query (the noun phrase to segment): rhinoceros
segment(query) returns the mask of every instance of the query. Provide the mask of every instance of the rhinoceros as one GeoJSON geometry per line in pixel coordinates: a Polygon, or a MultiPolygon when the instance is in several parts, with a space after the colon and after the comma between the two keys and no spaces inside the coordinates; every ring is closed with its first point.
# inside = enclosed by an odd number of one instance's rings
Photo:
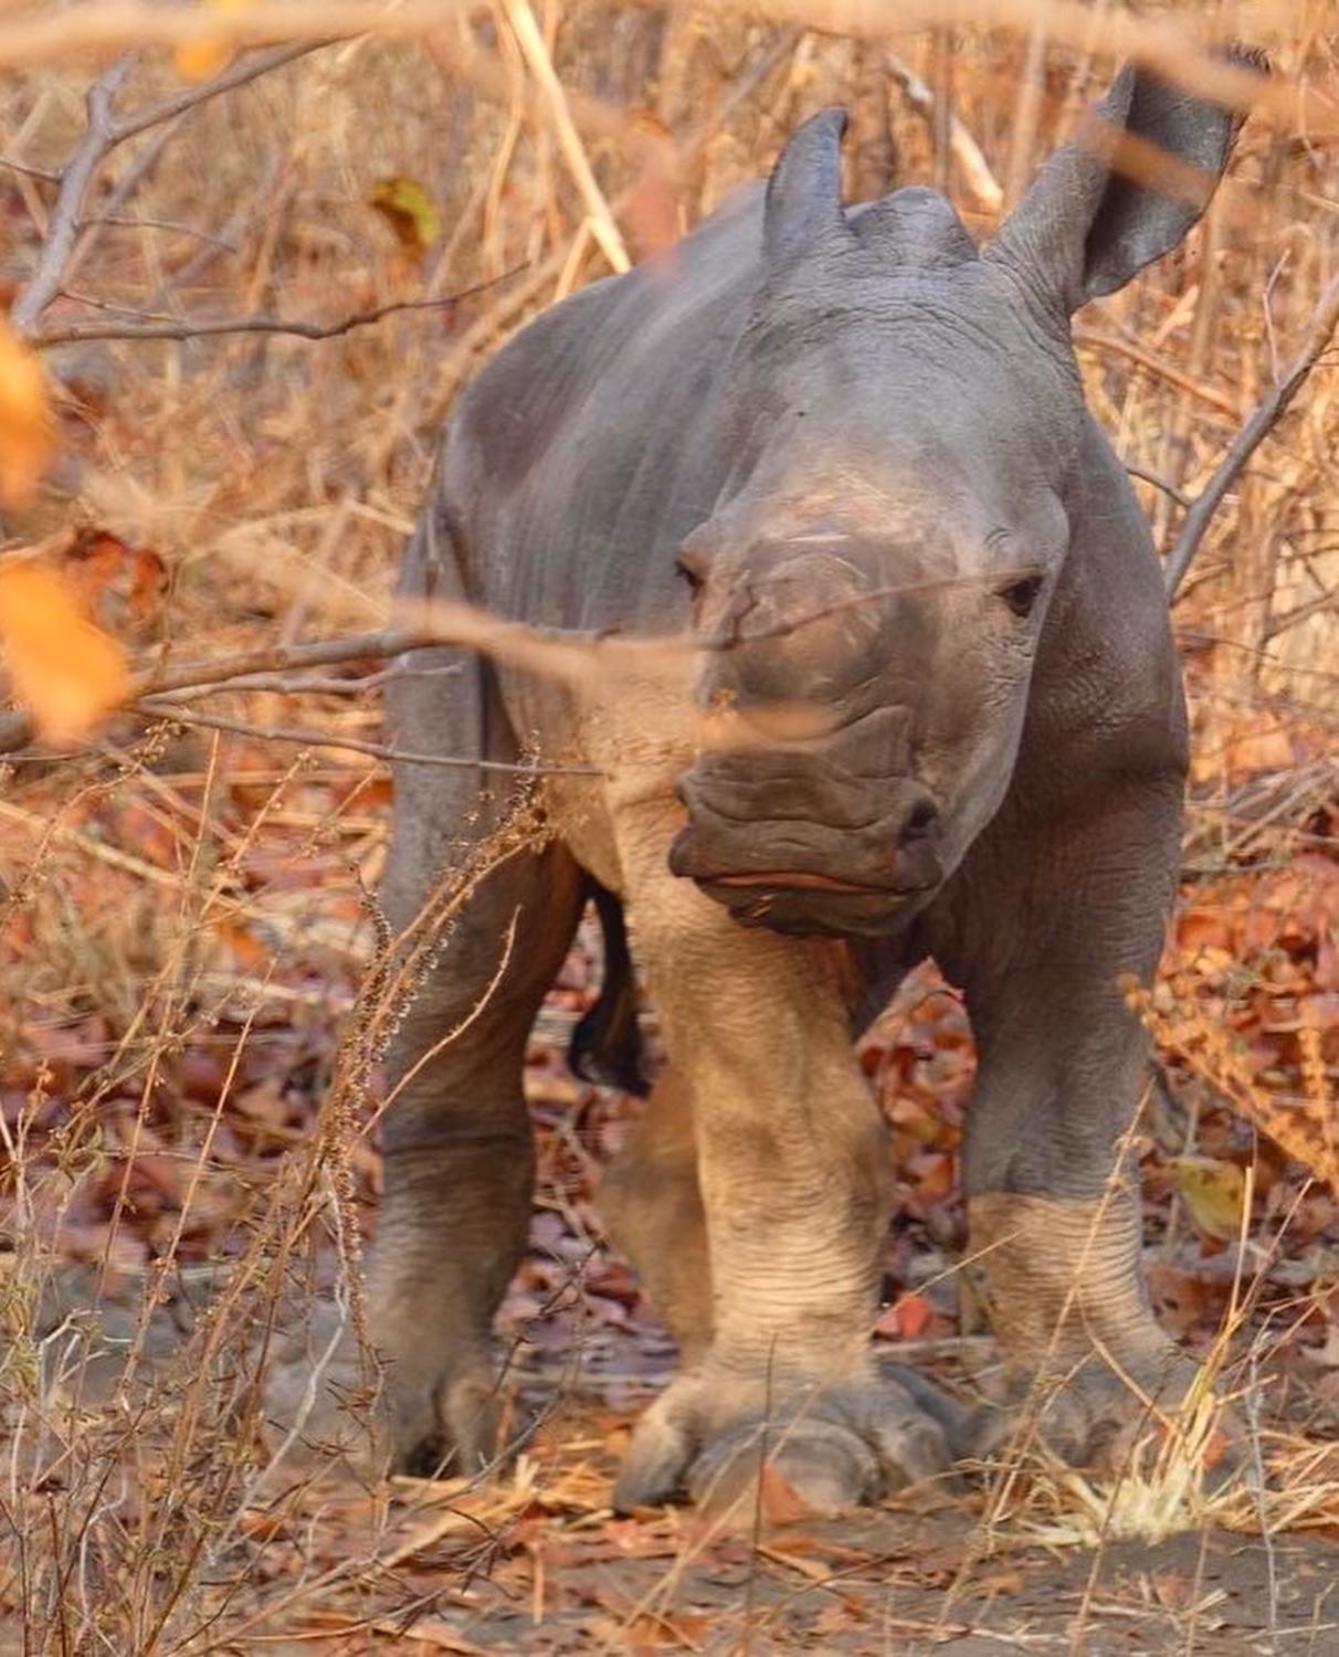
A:
{"type": "Polygon", "coordinates": [[[494,768],[541,757],[547,834],[499,861],[474,888],[393,1039],[383,1206],[369,1273],[372,1335],[386,1359],[390,1431],[399,1461],[485,1467],[498,1449],[492,1320],[526,1245],[535,1164],[521,1075],[531,1027],[593,896],[608,931],[609,980],[577,1043],[585,1072],[635,1082],[634,962],[660,1020],[667,1061],[603,1187],[608,1226],[679,1345],[682,1367],[635,1427],[614,1495],[623,1510],[729,1487],[756,1466],[763,1429],[786,1480],[810,1509],[834,1512],[997,1444],[1024,1401],[1040,1399],[1040,1430],[1070,1459],[1099,1457],[1130,1412],[1183,1394],[1190,1368],[1155,1322],[1142,1280],[1139,1201],[1123,1155],[1149,1067],[1128,985],[1153,973],[1178,870],[1188,730],[1159,562],[1125,470],[1085,405],[1070,317],[1181,243],[1226,165],[1239,121],[1230,110],[1129,67],[982,249],[943,194],[911,186],[859,207],[841,201],[842,111],[824,110],[794,132],[773,172],[672,249],[545,312],[495,356],[460,400],[443,441],[433,494],[406,554],[402,595],[470,601],[502,616],[590,634],[699,634],[696,703],[759,724],[757,742],[714,744],[677,719],[653,677],[589,698],[524,668],[442,649],[456,673],[398,676],[389,715],[397,747],[479,763],[399,766],[383,906],[395,928],[419,914],[445,867],[495,832],[509,805],[494,768]],[[909,969],[930,957],[964,996],[980,1055],[963,1156],[970,1266],[1006,1365],[1008,1398],[968,1413],[873,1354],[891,1185],[886,1131],[853,1047],[909,969]],[[764,735],[778,704],[822,716],[764,735]]]}

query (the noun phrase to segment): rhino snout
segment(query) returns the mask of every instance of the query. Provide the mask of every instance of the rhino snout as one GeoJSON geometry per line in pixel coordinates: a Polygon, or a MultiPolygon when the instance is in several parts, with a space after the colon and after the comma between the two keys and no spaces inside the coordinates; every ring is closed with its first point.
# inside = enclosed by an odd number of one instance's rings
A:
{"type": "Polygon", "coordinates": [[[944,877],[936,846],[941,807],[928,789],[910,776],[874,779],[843,775],[813,760],[807,764],[788,755],[754,754],[743,756],[708,756],[681,778],[678,791],[689,818],[670,850],[671,871],[693,880],[741,919],[785,931],[837,934],[883,932],[896,923],[911,902],[935,889],[944,877]]]}

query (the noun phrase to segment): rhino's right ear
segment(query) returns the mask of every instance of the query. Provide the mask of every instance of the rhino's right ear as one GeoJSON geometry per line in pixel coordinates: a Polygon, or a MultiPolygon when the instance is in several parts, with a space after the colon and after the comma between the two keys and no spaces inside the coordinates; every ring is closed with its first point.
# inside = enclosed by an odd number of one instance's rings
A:
{"type": "Polygon", "coordinates": [[[765,259],[772,265],[784,264],[827,243],[853,243],[854,237],[845,220],[841,196],[841,144],[847,125],[846,111],[834,105],[818,113],[797,129],[786,145],[768,181],[764,210],[763,239],[765,259]]]}
{"type": "MultiPolygon", "coordinates": [[[[1237,110],[1184,91],[1144,67],[1126,67],[1076,138],[1053,157],[986,251],[986,258],[1009,263],[1039,296],[1066,315],[1087,301],[1118,290],[1146,265],[1174,249],[1201,216],[1228,161],[1242,117],[1237,110]]],[[[1239,50],[1224,61],[1230,71],[1263,74],[1263,59],[1239,50]]]]}

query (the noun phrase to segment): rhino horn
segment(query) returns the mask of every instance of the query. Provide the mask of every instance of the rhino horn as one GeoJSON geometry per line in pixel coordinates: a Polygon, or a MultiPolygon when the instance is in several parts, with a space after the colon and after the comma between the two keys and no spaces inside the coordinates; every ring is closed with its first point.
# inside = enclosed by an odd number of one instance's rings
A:
{"type": "Polygon", "coordinates": [[[785,147],[770,178],[766,194],[763,235],[766,258],[771,265],[787,263],[826,244],[847,245],[855,240],[845,220],[841,197],[841,144],[848,122],[844,109],[834,106],[821,111],[798,128],[785,147]]]}

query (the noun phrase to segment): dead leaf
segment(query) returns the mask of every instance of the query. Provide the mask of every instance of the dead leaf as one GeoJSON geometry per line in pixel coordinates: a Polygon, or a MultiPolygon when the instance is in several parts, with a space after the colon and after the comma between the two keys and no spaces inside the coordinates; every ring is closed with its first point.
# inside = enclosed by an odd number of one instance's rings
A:
{"type": "Polygon", "coordinates": [[[131,680],[120,644],[87,621],[70,587],[57,576],[31,561],[15,561],[0,568],[0,636],[13,695],[30,710],[40,735],[57,746],[76,743],[105,715],[127,699],[131,680]]]}
{"type": "Polygon", "coordinates": [[[0,317],[0,504],[19,509],[29,503],[54,451],[54,433],[45,374],[39,356],[18,338],[8,323],[0,317]]]}
{"type": "Polygon", "coordinates": [[[1198,1329],[1212,1326],[1221,1312],[1224,1297],[1221,1287],[1197,1273],[1185,1270],[1163,1261],[1149,1263],[1146,1274],[1149,1292],[1161,1324],[1172,1337],[1179,1339],[1198,1329]]]}
{"type": "Polygon", "coordinates": [[[1204,1157],[1181,1157],[1176,1166],[1178,1188],[1194,1224],[1206,1236],[1222,1241],[1230,1241],[1239,1236],[1246,1194],[1245,1174],[1236,1163],[1204,1157]]]}
{"type": "Polygon", "coordinates": [[[422,253],[437,240],[441,232],[440,214],[426,188],[416,180],[400,175],[380,182],[371,193],[368,202],[386,218],[402,246],[410,253],[422,253]]]}
{"type": "Polygon", "coordinates": [[[157,619],[167,587],[167,569],[161,556],[151,548],[133,546],[106,529],[87,528],[80,531],[60,557],[62,573],[79,594],[89,614],[104,629],[118,634],[141,633],[157,619]]]}
{"type": "Polygon", "coordinates": [[[934,1306],[924,1295],[912,1293],[904,1295],[881,1315],[875,1326],[876,1334],[902,1340],[915,1340],[922,1336],[934,1317],[934,1306]]]}
{"type": "Polygon", "coordinates": [[[397,1619],[380,1619],[372,1625],[375,1631],[394,1636],[397,1641],[417,1641],[434,1649],[453,1654],[457,1657],[490,1657],[488,1651],[460,1634],[442,1619],[427,1618],[404,1621],[397,1619]]]}

